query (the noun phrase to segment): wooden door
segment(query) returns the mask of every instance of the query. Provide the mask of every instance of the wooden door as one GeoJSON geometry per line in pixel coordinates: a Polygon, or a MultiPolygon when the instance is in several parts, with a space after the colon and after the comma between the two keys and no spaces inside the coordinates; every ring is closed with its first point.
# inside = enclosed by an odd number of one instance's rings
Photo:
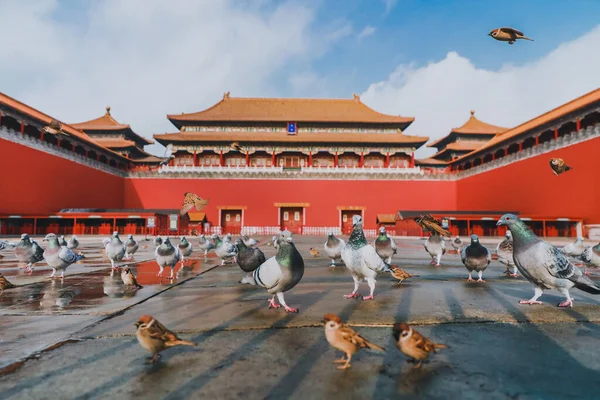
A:
{"type": "Polygon", "coordinates": [[[222,233],[224,234],[229,233],[233,235],[237,235],[241,233],[242,221],[241,223],[242,211],[240,210],[221,210],[222,215],[221,219],[222,223],[222,233]]]}
{"type": "Polygon", "coordinates": [[[287,229],[291,232],[295,234],[300,234],[302,229],[303,223],[303,208],[299,207],[286,207],[281,209],[281,230],[287,229]]]}
{"type": "Polygon", "coordinates": [[[358,215],[360,216],[362,215],[360,210],[343,210],[341,211],[342,215],[342,224],[341,228],[344,235],[348,235],[352,233],[353,225],[352,220],[354,215],[358,215]]]}

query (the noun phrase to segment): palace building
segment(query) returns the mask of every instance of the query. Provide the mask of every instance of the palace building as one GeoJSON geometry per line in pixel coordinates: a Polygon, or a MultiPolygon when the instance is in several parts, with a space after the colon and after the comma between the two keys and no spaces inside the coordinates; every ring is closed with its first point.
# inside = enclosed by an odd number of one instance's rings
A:
{"type": "Polygon", "coordinates": [[[501,235],[494,222],[505,212],[516,212],[541,236],[572,236],[592,232],[600,221],[599,196],[591,182],[600,162],[600,88],[511,129],[495,126],[476,118],[474,110],[462,127],[451,129],[446,136],[427,145],[438,150],[431,158],[415,160],[414,151],[427,143],[430,132],[407,133],[414,118],[380,113],[365,105],[356,94],[350,99],[292,99],[231,97],[228,92],[212,107],[197,112],[167,115],[176,132],[153,135],[157,142],[169,148],[173,156],[168,163],[145,152],[144,146],[152,143],[112,117],[108,107],[104,115],[88,122],[67,124],[0,93],[0,164],[6,174],[0,182],[0,234],[41,233],[47,232],[108,234],[113,230],[138,234],[187,234],[191,232],[271,234],[286,228],[297,234],[349,233],[353,214],[363,215],[367,235],[373,236],[380,225],[398,235],[422,235],[411,216],[426,212],[445,220],[453,234],[501,235]],[[205,210],[180,217],[177,212],[187,191],[211,199],[205,210]],[[562,157],[574,170],[556,177],[549,168],[549,158],[562,157]]]}

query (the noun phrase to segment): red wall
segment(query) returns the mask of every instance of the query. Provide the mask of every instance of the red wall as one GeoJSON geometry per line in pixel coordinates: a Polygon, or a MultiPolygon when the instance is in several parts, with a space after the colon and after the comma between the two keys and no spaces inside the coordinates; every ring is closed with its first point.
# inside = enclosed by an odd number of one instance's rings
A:
{"type": "Polygon", "coordinates": [[[339,226],[339,215],[338,206],[365,206],[365,228],[371,229],[376,228],[376,215],[382,213],[394,213],[401,209],[406,210],[438,209],[451,210],[456,207],[456,182],[448,181],[390,181],[270,180],[196,179],[125,179],[125,208],[176,209],[181,206],[185,192],[193,192],[204,198],[210,198],[210,203],[205,209],[210,222],[218,224],[217,206],[247,206],[244,215],[244,226],[277,226],[278,218],[278,210],[273,203],[311,203],[306,209],[306,226],[339,226]]]}
{"type": "Polygon", "coordinates": [[[0,170],[2,174],[0,181],[0,214],[52,214],[63,208],[123,208],[123,178],[75,163],[71,161],[18,144],[0,138],[0,170]]]}
{"type": "Polygon", "coordinates": [[[457,187],[457,204],[459,210],[514,210],[529,216],[579,218],[583,218],[585,223],[600,223],[600,186],[595,176],[600,172],[600,138],[598,138],[508,165],[500,168],[459,180],[457,187]],[[549,160],[556,157],[562,158],[574,169],[558,176],[554,175],[549,165],[549,160]]]}

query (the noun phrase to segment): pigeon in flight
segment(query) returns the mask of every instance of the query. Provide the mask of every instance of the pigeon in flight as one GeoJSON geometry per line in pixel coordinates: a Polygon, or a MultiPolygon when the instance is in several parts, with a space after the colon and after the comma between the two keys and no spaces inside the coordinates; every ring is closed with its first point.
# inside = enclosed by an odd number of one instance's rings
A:
{"type": "Polygon", "coordinates": [[[173,146],[172,144],[168,144],[166,147],[164,157],[163,155],[163,159],[159,164],[159,166],[167,165],[175,156],[173,154],[173,146]]]}

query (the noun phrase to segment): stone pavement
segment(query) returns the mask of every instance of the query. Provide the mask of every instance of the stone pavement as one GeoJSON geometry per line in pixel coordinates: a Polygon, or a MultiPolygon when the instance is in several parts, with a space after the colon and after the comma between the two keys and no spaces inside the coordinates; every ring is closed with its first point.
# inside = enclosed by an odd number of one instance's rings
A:
{"type": "MultiPolygon", "coordinates": [[[[27,285],[6,291],[0,299],[0,366],[5,374],[0,379],[0,399],[11,398],[173,398],[383,398],[516,398],[523,399],[598,398],[600,367],[596,351],[600,338],[600,298],[574,290],[575,308],[557,309],[561,294],[549,292],[542,297],[543,306],[519,306],[518,299],[532,297],[532,286],[521,278],[503,276],[504,267],[494,261],[484,274],[485,283],[468,283],[458,254],[445,254],[441,268],[432,267],[419,239],[398,240],[399,252],[393,263],[419,276],[397,285],[390,275],[380,275],[373,303],[342,298],[353,289],[353,281],[343,265],[328,269],[325,257],[310,258],[309,247],[322,248],[323,238],[297,236],[295,241],[307,264],[303,280],[286,295],[286,303],[301,310],[297,315],[267,308],[267,292],[260,288],[237,283],[243,274],[236,265],[221,266],[212,253],[207,259],[196,253],[189,264],[176,270],[174,282],[154,277],[158,269],[152,258],[153,245],[148,241],[131,264],[144,288],[137,291],[125,290],[118,277],[109,273],[107,260],[100,255],[100,238],[82,238],[87,257],[85,265],[68,270],[64,282],[47,280],[41,275],[27,276],[15,270],[14,260],[6,251],[0,269],[12,282],[27,285]],[[365,350],[354,356],[350,370],[338,371],[332,361],[340,355],[327,344],[320,321],[325,313],[335,312],[367,338],[387,348],[385,353],[365,350]],[[136,343],[134,322],[143,314],[150,314],[183,337],[199,343],[197,348],[183,347],[166,350],[160,363],[153,365],[144,364],[148,354],[136,343]],[[416,325],[420,332],[450,346],[416,371],[393,346],[390,326],[400,319],[416,325]]],[[[481,242],[493,250],[499,239],[485,239],[481,242]]],[[[271,247],[262,247],[268,257],[276,254],[271,247]]],[[[368,286],[363,282],[359,293],[368,294],[368,286]]],[[[557,245],[565,245],[567,240],[556,240],[557,245]]]]}

